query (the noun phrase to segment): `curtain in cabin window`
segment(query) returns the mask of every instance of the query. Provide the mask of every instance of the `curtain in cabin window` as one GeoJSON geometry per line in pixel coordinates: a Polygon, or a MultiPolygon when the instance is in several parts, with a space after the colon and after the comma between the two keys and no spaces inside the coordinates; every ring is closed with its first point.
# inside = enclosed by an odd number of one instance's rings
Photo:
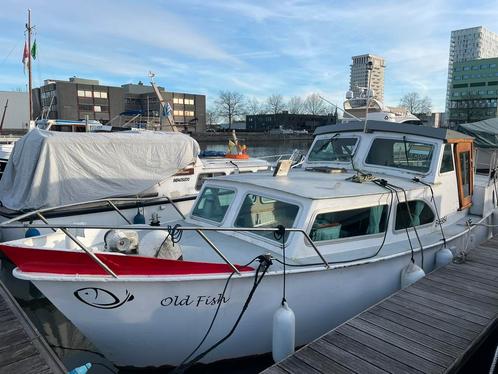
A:
{"type": "Polygon", "coordinates": [[[370,209],[369,224],[367,230],[367,234],[372,234],[379,233],[380,231],[380,224],[382,215],[384,208],[383,204],[380,206],[371,207],[370,209]]]}
{"type": "Polygon", "coordinates": [[[417,226],[421,224],[420,216],[424,208],[425,204],[423,201],[418,200],[414,202],[413,206],[410,207],[411,209],[413,225],[417,226]]]}

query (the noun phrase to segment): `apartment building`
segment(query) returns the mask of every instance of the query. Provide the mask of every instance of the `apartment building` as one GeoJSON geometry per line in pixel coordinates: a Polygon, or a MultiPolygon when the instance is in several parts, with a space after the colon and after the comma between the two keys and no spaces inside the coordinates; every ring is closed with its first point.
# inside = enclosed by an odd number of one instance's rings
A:
{"type": "Polygon", "coordinates": [[[359,97],[363,93],[364,89],[369,87],[374,90],[374,98],[382,102],[384,101],[384,70],[385,68],[384,59],[381,57],[369,54],[363,54],[365,55],[353,56],[352,59],[350,78],[350,90],[353,91],[354,97],[359,97]],[[370,61],[372,64],[372,69],[369,74],[368,65],[370,61]]]}
{"type": "Polygon", "coordinates": [[[452,68],[452,83],[449,89],[449,102],[448,115],[449,125],[452,126],[459,124],[479,121],[484,119],[493,118],[498,116],[497,108],[498,92],[498,57],[485,59],[476,59],[453,63],[452,68]]]}
{"type": "Polygon", "coordinates": [[[473,60],[498,57],[498,34],[488,30],[482,26],[451,31],[448,67],[448,74],[446,100],[446,114],[450,108],[451,95],[454,82],[454,65],[473,60]]]}

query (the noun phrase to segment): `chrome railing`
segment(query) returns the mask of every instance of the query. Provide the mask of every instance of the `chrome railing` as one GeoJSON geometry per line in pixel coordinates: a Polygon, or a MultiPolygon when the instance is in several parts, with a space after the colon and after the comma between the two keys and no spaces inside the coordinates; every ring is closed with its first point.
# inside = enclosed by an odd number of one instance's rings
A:
{"type": "MultiPolygon", "coordinates": [[[[84,224],[59,224],[57,223],[51,224],[40,218],[45,224],[20,223],[16,224],[10,223],[1,223],[0,227],[5,228],[21,228],[60,229],[101,267],[109,274],[117,278],[116,274],[92,252],[71,233],[67,229],[85,229],[118,230],[131,229],[129,225],[106,225],[84,224]]],[[[276,227],[271,228],[237,227],[199,227],[177,226],[174,230],[185,231],[196,231],[206,242],[223,260],[233,271],[240,275],[240,271],[204,233],[204,231],[233,232],[275,232],[281,230],[276,227]]],[[[286,228],[284,232],[294,232],[301,233],[319,257],[327,269],[331,267],[305,230],[298,228],[286,228]]],[[[152,231],[156,230],[163,231],[169,228],[162,226],[152,226],[140,224],[131,226],[135,229],[148,230],[152,231]]]]}

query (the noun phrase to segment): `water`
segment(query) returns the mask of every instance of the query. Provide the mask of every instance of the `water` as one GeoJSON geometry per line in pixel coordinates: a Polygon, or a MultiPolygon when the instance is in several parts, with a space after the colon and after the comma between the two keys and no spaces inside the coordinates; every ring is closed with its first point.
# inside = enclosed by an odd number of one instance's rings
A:
{"type": "MultiPolygon", "coordinates": [[[[17,279],[12,276],[13,264],[0,256],[1,263],[0,278],[7,286],[27,315],[57,354],[68,370],[81,366],[88,362],[93,363],[93,367],[89,370],[89,374],[129,373],[129,371],[120,371],[98,351],[96,347],[87,339],[78,330],[64,315],[29,282],[17,279]]],[[[271,353],[253,358],[229,361],[195,367],[187,372],[191,373],[238,373],[249,374],[258,373],[273,363],[271,353]]],[[[292,153],[295,148],[305,153],[312,141],[292,140],[283,140],[275,143],[247,144],[250,157],[258,157],[292,153]]],[[[204,142],[200,141],[201,150],[227,151],[227,142],[204,142]]],[[[150,370],[137,370],[133,373],[143,373],[150,372],[150,370]]]]}
{"type": "MultiPolygon", "coordinates": [[[[283,154],[291,154],[296,148],[303,153],[305,153],[311,144],[311,140],[286,140],[284,139],[275,143],[264,142],[256,143],[256,140],[250,141],[246,144],[248,147],[248,154],[252,157],[264,157],[283,154]]],[[[227,142],[211,142],[199,141],[202,150],[217,151],[228,151],[227,142]]]]}

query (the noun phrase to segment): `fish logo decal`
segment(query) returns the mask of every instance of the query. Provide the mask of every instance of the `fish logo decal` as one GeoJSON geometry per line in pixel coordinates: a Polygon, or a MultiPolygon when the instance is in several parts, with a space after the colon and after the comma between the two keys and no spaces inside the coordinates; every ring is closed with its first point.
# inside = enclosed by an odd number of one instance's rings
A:
{"type": "Polygon", "coordinates": [[[101,288],[91,287],[83,288],[75,290],[74,295],[77,299],[86,304],[93,307],[103,309],[113,309],[118,307],[129,301],[133,301],[134,297],[127,289],[126,292],[125,297],[121,300],[115,295],[111,292],[107,290],[101,288]]]}

